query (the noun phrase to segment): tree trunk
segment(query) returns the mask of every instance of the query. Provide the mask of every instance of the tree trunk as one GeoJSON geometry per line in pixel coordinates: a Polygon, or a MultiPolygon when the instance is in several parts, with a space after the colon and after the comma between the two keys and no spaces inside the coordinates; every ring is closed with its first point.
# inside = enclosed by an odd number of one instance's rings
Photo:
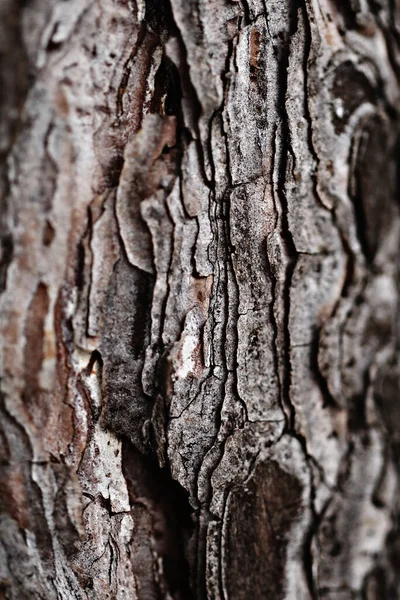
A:
{"type": "Polygon", "coordinates": [[[376,600],[400,598],[399,464],[400,444],[399,364],[399,185],[400,4],[394,0],[0,0],[1,127],[1,258],[0,291],[2,355],[1,436],[0,599],[228,600],[376,600]]]}

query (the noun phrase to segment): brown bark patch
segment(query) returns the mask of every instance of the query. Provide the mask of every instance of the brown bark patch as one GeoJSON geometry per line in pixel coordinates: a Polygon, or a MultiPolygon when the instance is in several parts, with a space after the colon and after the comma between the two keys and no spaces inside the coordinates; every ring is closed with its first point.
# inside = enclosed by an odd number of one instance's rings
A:
{"type": "Polygon", "coordinates": [[[250,37],[250,57],[249,61],[250,71],[250,81],[257,81],[258,75],[258,58],[260,51],[261,39],[261,35],[260,31],[256,28],[251,30],[250,37]]]}
{"type": "Polygon", "coordinates": [[[24,352],[24,366],[25,386],[23,394],[24,401],[29,405],[34,405],[39,389],[39,375],[42,365],[44,357],[44,351],[45,331],[44,326],[45,320],[49,307],[49,300],[47,288],[45,284],[39,283],[29,307],[24,331],[26,340],[24,352]]]}
{"type": "Polygon", "coordinates": [[[302,488],[298,480],[281,468],[277,462],[271,461],[258,464],[249,482],[233,490],[228,510],[227,531],[226,581],[229,596],[238,600],[248,600],[248,598],[273,598],[277,600],[285,597],[285,576],[286,550],[289,535],[293,522],[301,512],[301,501],[302,488]]]}

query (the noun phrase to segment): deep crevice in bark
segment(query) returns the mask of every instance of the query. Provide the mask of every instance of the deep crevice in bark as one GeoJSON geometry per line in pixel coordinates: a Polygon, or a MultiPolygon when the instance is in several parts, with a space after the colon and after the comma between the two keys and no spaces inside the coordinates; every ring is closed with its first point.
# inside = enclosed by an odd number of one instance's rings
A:
{"type": "MultiPolygon", "coordinates": [[[[194,597],[189,585],[189,567],[186,555],[188,539],[193,529],[192,510],[188,501],[187,494],[178,483],[171,478],[169,468],[160,469],[157,463],[151,458],[143,455],[135,449],[129,441],[124,441],[122,461],[125,478],[128,484],[131,506],[134,518],[137,506],[143,507],[151,516],[153,540],[148,540],[162,560],[163,572],[159,573],[160,581],[154,583],[157,594],[156,598],[163,599],[167,592],[176,600],[190,600],[194,597]]],[[[157,566],[144,563],[141,568],[144,577],[151,577],[152,572],[157,566]]],[[[140,561],[140,557],[133,555],[131,559],[140,561]]],[[[139,578],[139,589],[142,583],[139,578]]]]}

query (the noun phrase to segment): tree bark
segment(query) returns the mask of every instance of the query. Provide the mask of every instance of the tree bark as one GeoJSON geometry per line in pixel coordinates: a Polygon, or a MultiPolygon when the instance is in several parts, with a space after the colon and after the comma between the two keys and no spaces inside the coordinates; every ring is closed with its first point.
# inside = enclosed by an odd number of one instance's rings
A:
{"type": "Polygon", "coordinates": [[[394,600],[400,598],[399,470],[400,437],[399,370],[399,180],[400,8],[397,0],[2,0],[0,4],[1,126],[1,386],[0,599],[264,600],[394,600]]]}

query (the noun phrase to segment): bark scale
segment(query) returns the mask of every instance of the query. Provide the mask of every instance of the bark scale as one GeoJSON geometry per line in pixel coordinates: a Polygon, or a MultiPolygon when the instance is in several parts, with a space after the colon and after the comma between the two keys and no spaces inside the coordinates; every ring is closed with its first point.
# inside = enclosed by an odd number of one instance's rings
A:
{"type": "Polygon", "coordinates": [[[396,0],[107,0],[29,1],[3,0],[0,7],[1,119],[1,445],[0,598],[81,599],[335,600],[399,598],[400,544],[398,495],[400,438],[399,381],[399,128],[400,10],[396,0]]]}

